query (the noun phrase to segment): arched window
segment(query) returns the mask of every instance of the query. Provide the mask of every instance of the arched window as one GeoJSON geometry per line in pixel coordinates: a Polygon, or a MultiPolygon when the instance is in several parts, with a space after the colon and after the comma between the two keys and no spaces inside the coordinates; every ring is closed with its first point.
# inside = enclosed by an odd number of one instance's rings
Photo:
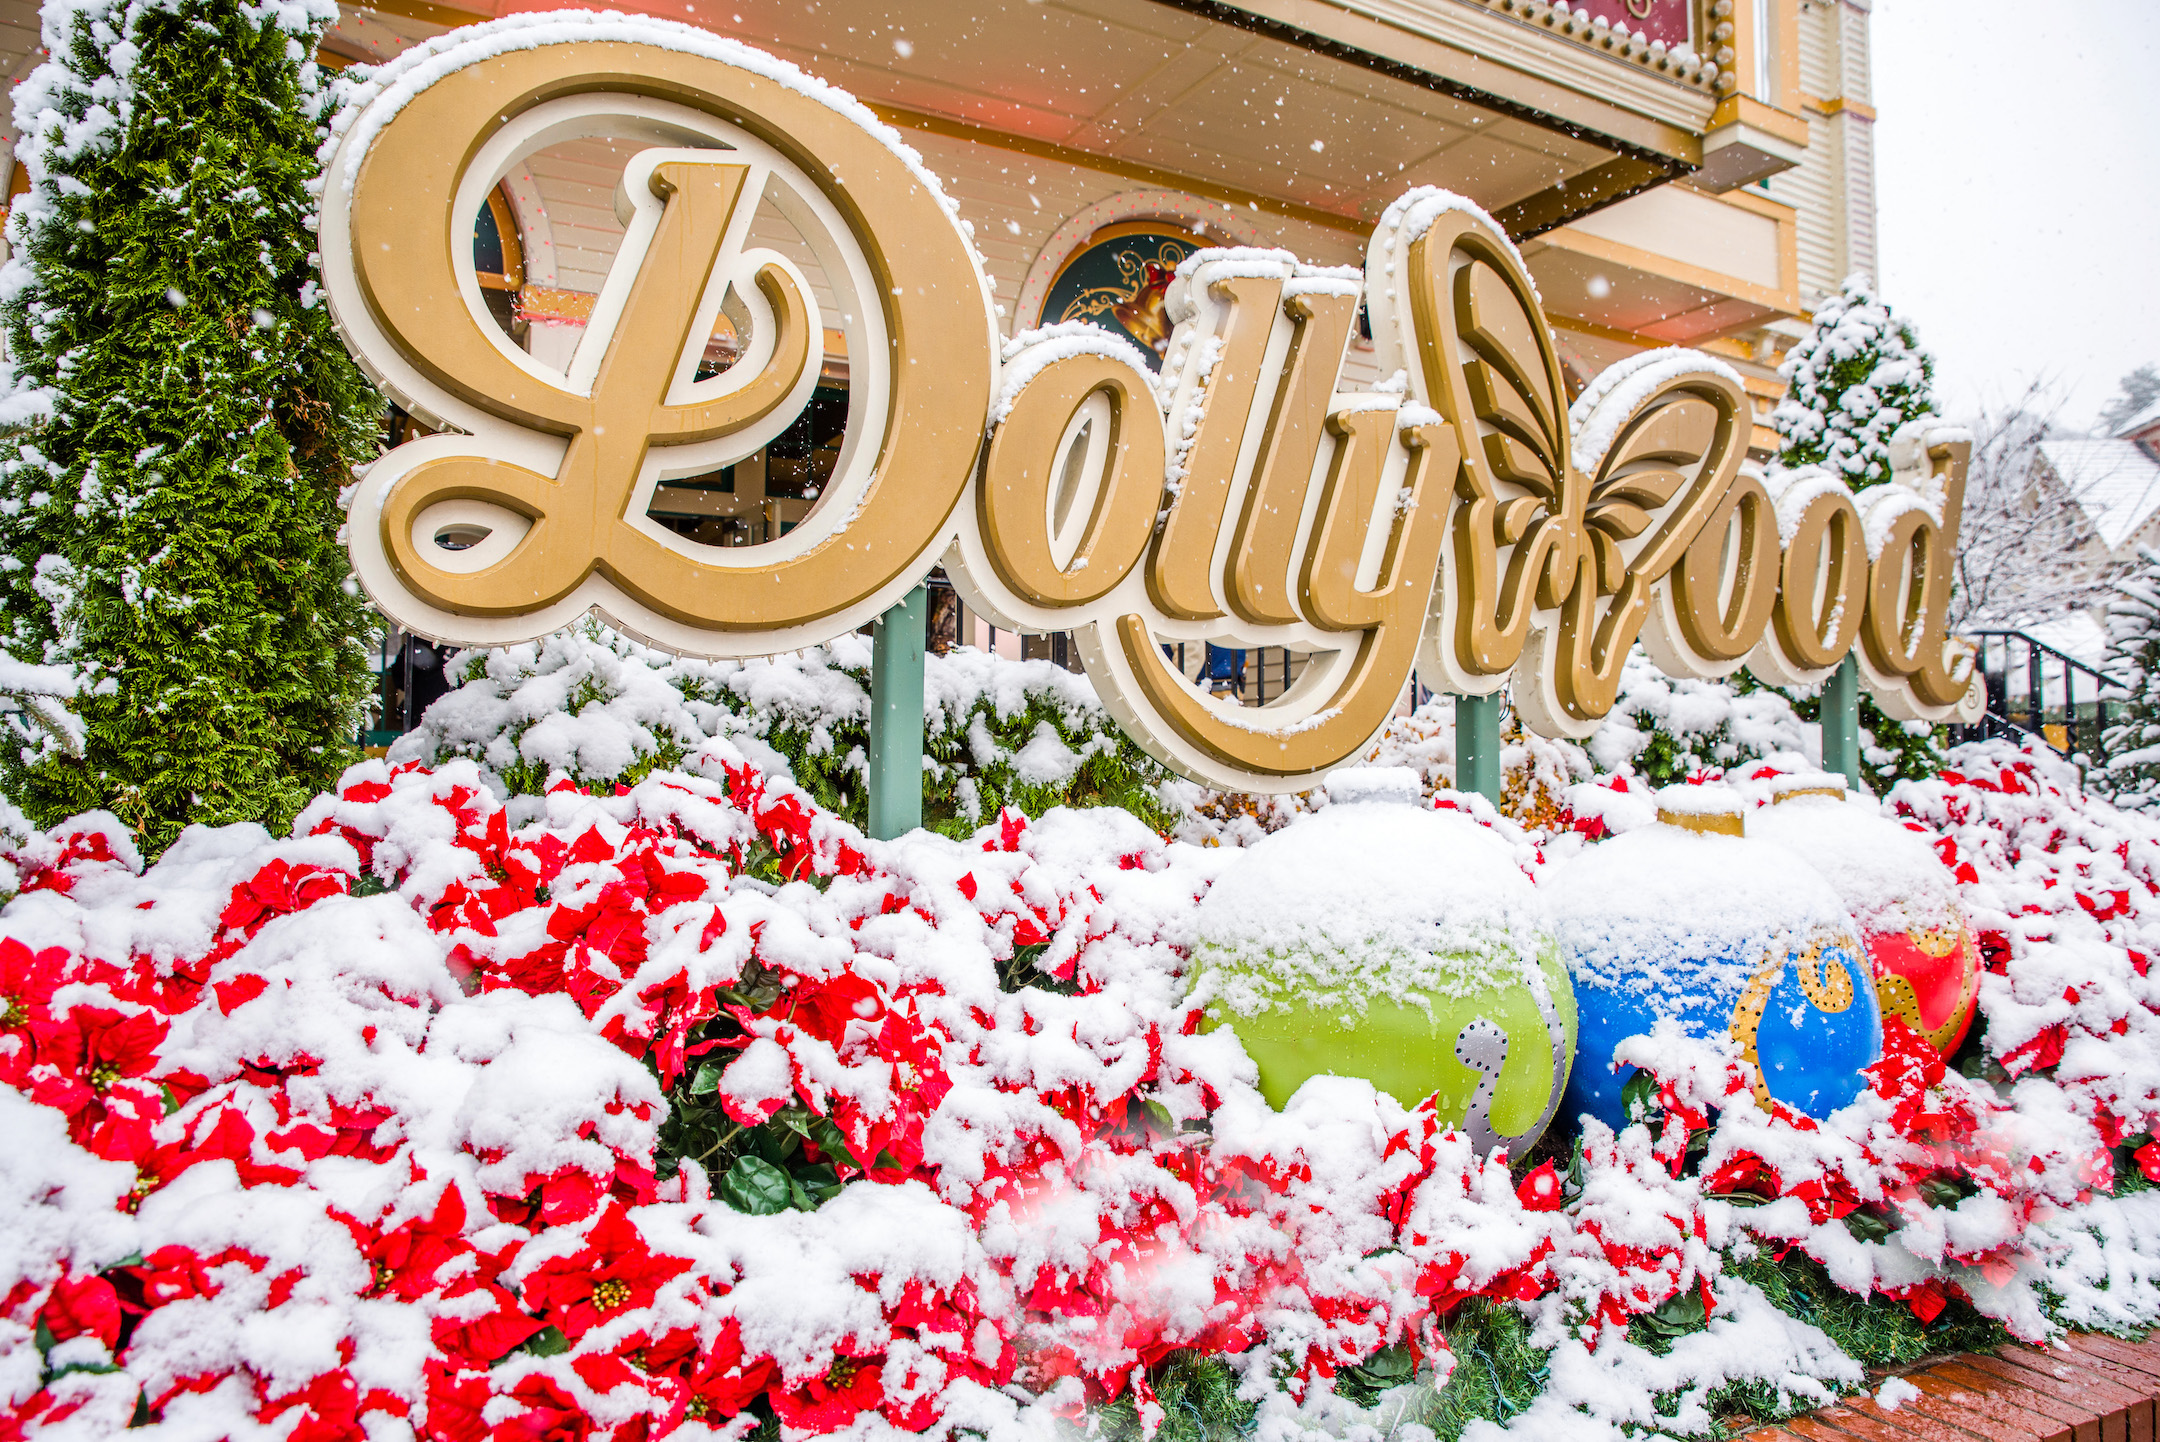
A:
{"type": "Polygon", "coordinates": [[[475,215],[473,240],[475,271],[488,309],[505,332],[517,339],[524,325],[517,314],[517,295],[524,282],[523,254],[515,217],[503,188],[499,186],[488,193],[487,202],[475,215]]]}

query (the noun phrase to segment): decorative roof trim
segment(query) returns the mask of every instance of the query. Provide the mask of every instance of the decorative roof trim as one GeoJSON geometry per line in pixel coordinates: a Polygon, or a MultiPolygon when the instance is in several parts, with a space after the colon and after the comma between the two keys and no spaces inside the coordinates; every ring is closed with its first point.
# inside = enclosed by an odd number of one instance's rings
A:
{"type": "Polygon", "coordinates": [[[1732,88],[1731,78],[1716,62],[1697,55],[1685,47],[1670,49],[1661,41],[1649,41],[1601,17],[1592,18],[1586,10],[1577,11],[1567,0],[1464,0],[1468,3],[1562,35],[1686,86],[1720,94],[1732,88]]]}

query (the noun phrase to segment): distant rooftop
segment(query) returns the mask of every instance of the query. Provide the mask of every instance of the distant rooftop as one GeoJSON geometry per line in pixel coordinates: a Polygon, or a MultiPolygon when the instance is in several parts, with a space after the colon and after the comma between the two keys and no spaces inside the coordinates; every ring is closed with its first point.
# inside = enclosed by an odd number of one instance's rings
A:
{"type": "Polygon", "coordinates": [[[2119,551],[2160,509],[2160,461],[2138,443],[2123,439],[2049,440],[2038,446],[2044,462],[2053,473],[2069,499],[2080,507],[2110,552],[2119,551]]]}
{"type": "Polygon", "coordinates": [[[2160,398],[2156,400],[2132,417],[2115,431],[2115,439],[2141,438],[2141,433],[2160,427],[2160,398]]]}

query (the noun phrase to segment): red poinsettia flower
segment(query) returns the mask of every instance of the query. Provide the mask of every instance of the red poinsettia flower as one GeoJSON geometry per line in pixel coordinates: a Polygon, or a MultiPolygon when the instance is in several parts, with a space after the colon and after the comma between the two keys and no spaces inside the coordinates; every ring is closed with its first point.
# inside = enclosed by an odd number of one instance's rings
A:
{"type": "Polygon", "coordinates": [[[456,1311],[456,1316],[439,1316],[431,1323],[434,1346],[445,1356],[472,1369],[484,1370],[525,1342],[546,1325],[522,1312],[515,1297],[503,1287],[467,1276],[456,1280],[442,1295],[443,1302],[464,1304],[447,1310],[456,1311]],[[479,1292],[489,1296],[493,1308],[477,1316],[466,1316],[464,1300],[479,1292]]]}
{"type": "Polygon", "coordinates": [[[525,1411],[498,1424],[489,1435],[492,1442],[583,1442],[591,1433],[591,1422],[573,1397],[549,1377],[535,1373],[520,1381],[510,1395],[525,1405],[525,1411]]]}
{"type": "Polygon", "coordinates": [[[152,1308],[192,1298],[215,1296],[221,1285],[211,1275],[211,1264],[185,1246],[170,1245],[151,1252],[135,1271],[140,1281],[144,1297],[152,1308]]]}
{"type": "Polygon", "coordinates": [[[367,1295],[392,1295],[406,1301],[416,1301],[436,1288],[436,1273],[445,1264],[471,1248],[461,1239],[467,1212],[457,1188],[447,1186],[431,1218],[413,1218],[371,1242],[363,1241],[364,1253],[372,1269],[374,1278],[367,1295]]]}
{"type": "Polygon", "coordinates": [[[361,1394],[348,1373],[340,1369],[320,1374],[306,1386],[269,1400],[258,1414],[259,1421],[270,1422],[297,1408],[305,1407],[307,1412],[289,1435],[290,1442],[340,1442],[366,1435],[358,1418],[361,1394]]]}
{"type": "Polygon", "coordinates": [[[272,860],[253,876],[235,887],[219,921],[225,931],[251,935],[273,917],[296,912],[327,896],[346,893],[350,880],[341,872],[310,864],[294,866],[280,858],[272,860]]]}
{"type": "Polygon", "coordinates": [[[481,1412],[490,1396],[489,1380],[485,1371],[457,1370],[431,1358],[426,1364],[427,1434],[447,1442],[484,1442],[489,1431],[481,1412]]]}
{"type": "Polygon", "coordinates": [[[876,1025],[886,1013],[886,1003],[875,984],[849,970],[822,982],[803,982],[784,992],[768,1013],[785,1020],[810,1035],[841,1049],[846,1046],[850,1025],[859,1025],[858,1039],[873,1034],[876,1025]]]}
{"type": "Polygon", "coordinates": [[[63,947],[34,952],[14,937],[0,938],[0,1030],[24,1027],[42,1016],[55,991],[65,978],[69,954],[63,947]]]}
{"type": "Polygon", "coordinates": [[[164,1019],[149,1013],[125,1013],[105,1007],[77,1006],[59,1020],[32,1026],[38,1065],[32,1070],[32,1098],[67,1115],[71,1140],[107,1159],[132,1161],[152,1150],[150,1129],[163,1113],[162,1098],[154,1087],[129,1080],[149,1070],[168,1027],[164,1019]]]}
{"type": "Polygon", "coordinates": [[[74,1095],[103,1091],[116,1082],[148,1073],[168,1029],[165,1020],[149,1012],[127,1013],[100,1006],[75,1006],[60,1019],[33,1027],[39,1062],[53,1066],[71,1083],[66,1100],[40,1095],[38,1100],[71,1112],[88,1100],[74,1095]]]}
{"type": "Polygon", "coordinates": [[[611,1202],[586,1237],[586,1246],[576,1254],[547,1260],[525,1281],[523,1291],[527,1307],[561,1328],[568,1337],[576,1338],[605,1318],[629,1308],[648,1305],[659,1287],[689,1268],[687,1260],[652,1253],[622,1207],[611,1202]]]}
{"type": "Polygon", "coordinates": [[[834,1431],[853,1421],[861,1412],[879,1407],[884,1399],[881,1356],[863,1358],[837,1353],[825,1372],[792,1389],[775,1390],[771,1395],[774,1410],[785,1425],[818,1433],[834,1431]]]}
{"type": "Polygon", "coordinates": [[[254,1183],[257,1174],[271,1169],[257,1167],[252,1160],[254,1128],[236,1107],[218,1107],[206,1117],[197,1116],[184,1136],[132,1155],[138,1178],[130,1196],[130,1205],[139,1205],[150,1193],[171,1182],[190,1167],[207,1161],[226,1160],[234,1162],[244,1182],[254,1183]]]}
{"type": "Polygon", "coordinates": [[[685,1414],[695,1420],[714,1421],[734,1416],[777,1381],[777,1368],[770,1358],[745,1359],[741,1346],[738,1322],[731,1316],[725,1320],[711,1350],[701,1357],[687,1379],[689,1392],[685,1414]]]}
{"type": "Polygon", "coordinates": [[[1564,1199],[1560,1180],[1552,1162],[1548,1161],[1526,1174],[1517,1190],[1518,1198],[1525,1209],[1531,1211],[1550,1211],[1559,1209],[1563,1204],[1564,1199]]]}
{"type": "Polygon", "coordinates": [[[567,959],[569,948],[565,942],[550,942],[502,964],[499,975],[491,972],[483,978],[483,989],[492,990],[508,987],[536,996],[565,991],[568,987],[567,959]]]}
{"type": "Polygon", "coordinates": [[[121,1324],[121,1306],[113,1285],[101,1276],[64,1277],[53,1289],[38,1317],[57,1342],[84,1335],[96,1336],[109,1350],[117,1343],[121,1324]]]}

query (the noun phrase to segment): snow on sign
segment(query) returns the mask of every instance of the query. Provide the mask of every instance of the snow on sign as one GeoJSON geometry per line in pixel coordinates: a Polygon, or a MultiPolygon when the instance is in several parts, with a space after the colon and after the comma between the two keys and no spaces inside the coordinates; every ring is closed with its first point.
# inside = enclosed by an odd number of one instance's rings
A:
{"type": "Polygon", "coordinates": [[[1707,355],[1666,349],[1613,366],[1569,409],[1555,350],[1523,258],[1487,214],[1457,195],[1419,188],[1392,205],[1373,234],[1366,270],[1307,266],[1281,250],[1199,249],[1176,266],[1159,375],[1135,346],[1080,322],[1000,341],[984,269],[954,203],[897,137],[850,97],[765,54],[691,28],[620,14],[519,16],[431,40],[374,73],[342,112],[328,157],[320,224],[329,302],[351,346],[401,403],[445,432],[396,448],[355,492],[350,535],[357,573],[385,612],[418,633],[474,645],[529,640],[596,609],[620,626],[686,654],[741,657],[791,650],[851,631],[897,602],[943,557],[967,601],[1003,628],[1074,633],[1090,679],[1140,744],[1189,777],[1242,790],[1299,790],[1358,751],[1385,721],[1412,670],[1466,695],[1508,684],[1529,723],[1549,735],[1586,736],[1608,712],[1634,640],[1673,674],[1821,679],[1856,645],[1869,686],[1895,716],[1940,720],[1977,692],[1970,654],[1944,630],[1968,439],[1926,421],[1900,432],[1901,481],[1856,497],[1823,473],[1763,479],[1744,463],[1752,412],[1737,376],[1707,355]],[[489,324],[461,222],[521,156],[563,138],[604,133],[642,137],[622,182],[627,235],[567,369],[545,366],[489,324]],[[819,384],[819,337],[837,335],[848,364],[846,436],[810,516],[777,540],[729,550],[690,543],[647,517],[654,486],[730,466],[787,429],[819,384]],[[1202,695],[1164,658],[1168,644],[1199,641],[1291,648],[1311,658],[1302,679],[1272,704],[1249,710],[1202,695]],[[1389,386],[1346,393],[1338,372],[1363,300],[1389,386]],[[726,318],[742,346],[723,373],[699,378],[702,339],[726,318]],[[805,243],[787,252],[751,241],[753,218],[775,211],[805,243]]]}

